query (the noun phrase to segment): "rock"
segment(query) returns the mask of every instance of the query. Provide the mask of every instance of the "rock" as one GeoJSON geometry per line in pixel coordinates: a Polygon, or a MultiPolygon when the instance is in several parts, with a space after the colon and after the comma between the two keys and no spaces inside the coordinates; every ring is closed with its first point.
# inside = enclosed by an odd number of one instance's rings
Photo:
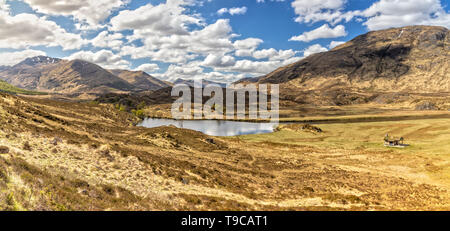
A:
{"type": "Polygon", "coordinates": [[[416,105],[415,111],[416,110],[422,111],[429,110],[438,110],[438,109],[434,103],[426,101],[426,102],[421,103],[416,105]]]}
{"type": "Polygon", "coordinates": [[[26,141],[23,145],[23,149],[28,151],[32,151],[31,145],[30,145],[28,141],[26,141]]]}
{"type": "Polygon", "coordinates": [[[190,180],[184,177],[181,177],[181,182],[186,185],[188,185],[190,181],[188,181],[190,180]]]}
{"type": "Polygon", "coordinates": [[[107,149],[103,150],[100,150],[99,153],[101,155],[107,159],[107,160],[111,162],[115,160],[114,156],[111,155],[109,150],[107,149]]]}
{"type": "Polygon", "coordinates": [[[209,138],[205,140],[207,141],[207,142],[211,144],[216,144],[214,140],[215,139],[209,138]]]}
{"type": "Polygon", "coordinates": [[[56,137],[49,143],[54,145],[55,145],[55,146],[59,144],[57,143],[62,143],[63,141],[61,138],[57,137],[56,137]]]}
{"type": "Polygon", "coordinates": [[[9,148],[5,146],[0,146],[0,154],[8,154],[9,152],[9,148]]]}
{"type": "Polygon", "coordinates": [[[301,129],[304,130],[314,132],[320,133],[323,132],[322,129],[321,129],[318,127],[308,124],[304,124],[301,129]]]}

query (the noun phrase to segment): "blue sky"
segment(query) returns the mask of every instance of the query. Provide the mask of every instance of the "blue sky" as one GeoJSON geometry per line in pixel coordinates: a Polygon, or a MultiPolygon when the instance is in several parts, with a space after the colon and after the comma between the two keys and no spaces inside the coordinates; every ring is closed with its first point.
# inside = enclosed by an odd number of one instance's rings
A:
{"type": "Polygon", "coordinates": [[[354,0],[170,0],[98,0],[94,1],[82,0],[77,1],[63,0],[53,1],[31,0],[12,1],[0,0],[0,27],[0,65],[12,65],[27,57],[41,55],[69,59],[84,59],[110,69],[115,68],[141,70],[165,80],[206,78],[213,81],[230,82],[245,77],[250,77],[263,75],[279,67],[299,60],[313,53],[326,51],[367,31],[418,24],[450,27],[449,0],[374,0],[370,1],[354,0]]]}

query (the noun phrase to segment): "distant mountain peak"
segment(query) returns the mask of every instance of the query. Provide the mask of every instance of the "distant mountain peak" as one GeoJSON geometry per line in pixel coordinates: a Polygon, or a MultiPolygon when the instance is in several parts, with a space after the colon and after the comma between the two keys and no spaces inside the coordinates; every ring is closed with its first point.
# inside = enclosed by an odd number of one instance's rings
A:
{"type": "Polygon", "coordinates": [[[50,64],[57,63],[61,61],[61,59],[44,56],[37,56],[33,57],[27,58],[18,64],[16,65],[26,65],[33,66],[39,64],[50,64]]]}
{"type": "MultiPolygon", "coordinates": [[[[173,80],[173,84],[185,84],[191,87],[194,87],[196,83],[194,80],[188,80],[179,78],[174,81],[173,80]]],[[[206,85],[213,84],[218,85],[223,88],[224,88],[228,85],[227,84],[218,82],[211,81],[203,79],[202,82],[203,87],[208,86],[206,85]]]]}
{"type": "Polygon", "coordinates": [[[328,91],[334,89],[355,89],[385,92],[393,92],[400,91],[430,93],[450,91],[449,65],[450,51],[450,32],[446,27],[426,26],[407,26],[409,27],[393,28],[371,32],[359,36],[327,52],[313,54],[295,63],[280,68],[258,79],[258,83],[271,83],[284,84],[285,88],[290,88],[284,92],[295,94],[300,91],[313,90],[328,91]]]}
{"type": "Polygon", "coordinates": [[[11,67],[0,67],[0,78],[15,86],[29,90],[38,90],[44,92],[71,93],[107,93],[111,92],[124,93],[136,91],[153,90],[168,87],[169,85],[143,72],[136,72],[124,70],[119,70],[113,71],[107,70],[96,64],[81,59],[67,60],[42,56],[36,56],[24,60],[18,64],[11,67]]]}

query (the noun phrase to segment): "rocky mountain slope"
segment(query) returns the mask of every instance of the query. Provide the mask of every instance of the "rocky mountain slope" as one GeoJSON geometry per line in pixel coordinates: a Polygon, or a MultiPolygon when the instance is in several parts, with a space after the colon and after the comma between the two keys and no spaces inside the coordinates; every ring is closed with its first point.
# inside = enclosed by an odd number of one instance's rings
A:
{"type": "Polygon", "coordinates": [[[450,31],[445,27],[422,26],[408,26],[410,27],[397,28],[379,31],[374,31],[360,36],[327,52],[312,55],[300,61],[278,69],[271,73],[258,79],[260,83],[284,83],[295,88],[303,90],[327,90],[343,88],[350,88],[363,91],[398,92],[430,93],[445,92],[450,92],[450,71],[449,67],[450,53],[450,31]]]}
{"type": "Polygon", "coordinates": [[[112,74],[126,81],[134,86],[138,90],[155,90],[167,87],[169,86],[167,83],[161,80],[157,79],[146,73],[142,71],[136,71],[120,70],[117,69],[113,70],[109,70],[112,74]]]}
{"type": "Polygon", "coordinates": [[[162,82],[146,74],[138,73],[141,77],[137,76],[134,72],[117,70],[111,72],[95,64],[81,60],[66,60],[58,59],[42,56],[29,58],[11,67],[0,70],[0,78],[15,86],[29,90],[35,90],[44,92],[72,94],[73,93],[101,93],[116,92],[120,93],[133,91],[152,90],[167,86],[162,82]]]}

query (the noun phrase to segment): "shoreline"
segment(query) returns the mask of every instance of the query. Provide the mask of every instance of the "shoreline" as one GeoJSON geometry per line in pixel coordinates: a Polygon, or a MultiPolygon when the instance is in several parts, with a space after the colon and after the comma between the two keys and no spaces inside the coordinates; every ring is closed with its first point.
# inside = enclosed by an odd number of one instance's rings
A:
{"type": "MultiPolygon", "coordinates": [[[[295,118],[281,118],[277,121],[280,123],[315,123],[319,124],[342,123],[349,123],[372,122],[378,122],[397,121],[412,120],[435,119],[450,119],[450,112],[444,113],[424,115],[416,114],[418,115],[376,115],[366,116],[362,115],[354,116],[350,116],[332,117],[328,118],[324,117],[310,117],[305,119],[295,118]]],[[[174,119],[170,117],[147,116],[146,118],[140,121],[141,122],[146,119],[167,119],[179,121],[203,121],[207,120],[214,121],[226,121],[237,122],[260,123],[268,123],[272,122],[271,120],[255,119],[180,119],[174,119]]]]}

